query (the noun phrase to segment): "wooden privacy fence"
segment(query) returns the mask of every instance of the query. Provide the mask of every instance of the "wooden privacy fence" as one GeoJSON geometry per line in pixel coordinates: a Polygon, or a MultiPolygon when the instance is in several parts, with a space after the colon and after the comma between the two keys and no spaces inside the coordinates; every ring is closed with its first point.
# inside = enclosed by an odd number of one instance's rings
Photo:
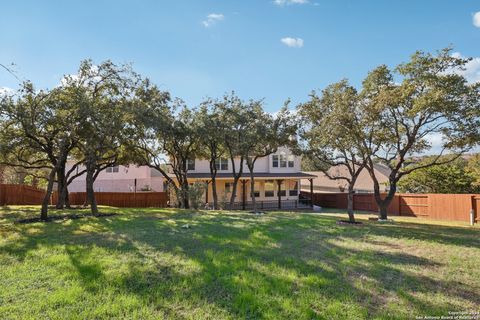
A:
{"type": "Polygon", "coordinates": [[[41,204],[43,200],[45,195],[45,191],[30,186],[24,185],[0,184],[0,206],[9,205],[36,205],[41,204]]]}
{"type": "MultiPolygon", "coordinates": [[[[475,218],[475,222],[480,222],[480,194],[396,194],[388,208],[389,215],[411,216],[442,220],[464,221],[469,222],[471,209],[473,210],[475,218]]],[[[347,208],[347,193],[314,193],[313,198],[313,203],[323,207],[345,209],[347,208]]],[[[354,210],[378,211],[378,207],[376,204],[373,194],[354,194],[354,210]]],[[[302,192],[302,196],[310,199],[310,192],[302,192]]]]}
{"type": "MultiPolygon", "coordinates": [[[[168,204],[168,192],[143,192],[131,193],[109,192],[96,192],[95,194],[98,205],[103,205],[119,207],[166,207],[168,204]]],[[[45,191],[30,186],[22,185],[14,185],[0,184],[0,206],[9,205],[40,205],[45,197],[45,191]]],[[[75,192],[69,194],[70,205],[83,205],[86,201],[86,192],[75,192]]],[[[57,195],[54,193],[51,200],[51,204],[57,203],[57,195]]]]}
{"type": "MultiPolygon", "coordinates": [[[[168,203],[168,196],[167,192],[142,192],[132,193],[110,192],[96,192],[95,197],[98,205],[103,205],[117,207],[167,207],[168,203]]],[[[86,203],[86,192],[75,192],[73,193],[69,193],[69,201],[71,205],[82,205],[86,203]]],[[[57,199],[56,195],[53,196],[52,203],[56,203],[57,199]]]]}

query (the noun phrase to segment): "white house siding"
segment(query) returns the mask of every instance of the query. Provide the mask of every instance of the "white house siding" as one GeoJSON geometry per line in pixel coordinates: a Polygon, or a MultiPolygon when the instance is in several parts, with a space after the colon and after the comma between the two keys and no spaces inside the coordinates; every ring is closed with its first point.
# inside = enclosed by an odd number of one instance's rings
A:
{"type": "MultiPolygon", "coordinates": [[[[274,168],[272,164],[273,159],[273,155],[279,155],[283,152],[287,157],[292,154],[288,148],[282,147],[275,153],[266,157],[260,158],[256,160],[254,170],[255,173],[282,173],[301,172],[301,156],[294,156],[294,167],[290,167],[282,168],[274,168]]],[[[189,172],[194,173],[210,173],[209,160],[199,159],[195,159],[195,170],[189,170],[189,172]]],[[[218,170],[219,173],[233,173],[231,161],[232,160],[228,159],[228,170],[218,170]]],[[[236,170],[238,172],[240,164],[240,158],[234,159],[236,170]]],[[[243,171],[244,173],[248,173],[249,171],[245,161],[244,160],[243,171]]]]}

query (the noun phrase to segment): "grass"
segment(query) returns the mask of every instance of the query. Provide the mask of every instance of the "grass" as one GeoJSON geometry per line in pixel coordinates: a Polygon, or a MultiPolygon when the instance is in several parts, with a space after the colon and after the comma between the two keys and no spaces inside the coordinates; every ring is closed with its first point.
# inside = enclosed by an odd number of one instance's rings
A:
{"type": "Polygon", "coordinates": [[[38,207],[12,207],[0,209],[0,319],[104,319],[115,318],[144,319],[230,319],[234,318],[257,319],[401,319],[419,316],[447,315],[453,311],[480,311],[480,228],[470,228],[460,225],[427,224],[420,220],[398,221],[389,225],[366,221],[362,226],[337,226],[338,213],[330,211],[322,215],[276,212],[260,216],[239,212],[201,212],[161,209],[125,209],[101,208],[105,212],[119,212],[117,216],[100,218],[92,217],[46,223],[16,224],[14,220],[36,216],[38,207]]]}

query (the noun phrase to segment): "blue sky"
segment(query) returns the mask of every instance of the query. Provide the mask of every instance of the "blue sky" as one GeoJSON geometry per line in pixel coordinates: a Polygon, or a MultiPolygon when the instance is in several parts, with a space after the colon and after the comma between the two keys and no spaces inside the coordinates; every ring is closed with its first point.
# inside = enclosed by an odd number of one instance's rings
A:
{"type": "MultiPolygon", "coordinates": [[[[4,1],[0,6],[2,14],[0,21],[0,63],[8,64],[13,62],[20,77],[31,80],[41,88],[54,87],[64,74],[74,73],[81,59],[91,58],[96,62],[108,59],[118,62],[132,62],[136,71],[151,78],[155,83],[195,106],[206,96],[217,97],[234,89],[242,98],[265,98],[267,111],[277,111],[288,97],[294,104],[305,101],[312,89],[320,89],[333,82],[347,77],[357,87],[368,71],[380,64],[395,65],[406,60],[415,50],[434,51],[450,45],[464,56],[480,57],[480,14],[480,1],[403,0],[395,1],[254,0],[178,1],[4,1]]],[[[15,88],[15,78],[0,69],[0,87],[15,88]]],[[[469,66],[469,76],[475,80],[480,80],[480,58],[469,66]]]]}

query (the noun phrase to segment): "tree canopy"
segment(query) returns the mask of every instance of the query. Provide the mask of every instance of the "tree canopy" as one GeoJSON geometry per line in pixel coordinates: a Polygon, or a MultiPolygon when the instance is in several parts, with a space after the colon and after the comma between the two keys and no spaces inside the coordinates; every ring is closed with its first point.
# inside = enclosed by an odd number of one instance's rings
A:
{"type": "MultiPolygon", "coordinates": [[[[446,164],[436,166],[432,166],[417,170],[399,180],[398,185],[399,192],[414,193],[444,193],[448,194],[469,193],[480,193],[480,186],[478,183],[480,176],[478,169],[478,155],[467,159],[460,157],[446,164]]],[[[419,165],[430,162],[429,156],[420,161],[419,165]]],[[[448,158],[453,156],[443,156],[443,161],[449,160],[448,158]]]]}

